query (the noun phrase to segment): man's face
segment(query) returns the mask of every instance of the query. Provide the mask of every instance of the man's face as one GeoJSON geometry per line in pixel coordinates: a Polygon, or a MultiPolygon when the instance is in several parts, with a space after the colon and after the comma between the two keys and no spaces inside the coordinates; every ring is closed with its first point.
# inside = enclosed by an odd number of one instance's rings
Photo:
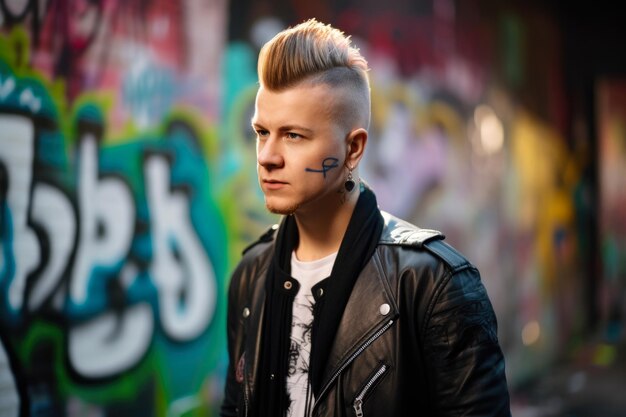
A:
{"type": "Polygon", "coordinates": [[[312,211],[319,213],[335,209],[343,200],[342,194],[345,177],[345,160],[347,152],[346,133],[332,118],[332,106],[335,92],[324,85],[300,85],[280,92],[270,91],[262,87],[258,91],[252,124],[257,136],[257,167],[259,182],[265,197],[266,206],[270,211],[280,214],[304,213],[312,211]]]}

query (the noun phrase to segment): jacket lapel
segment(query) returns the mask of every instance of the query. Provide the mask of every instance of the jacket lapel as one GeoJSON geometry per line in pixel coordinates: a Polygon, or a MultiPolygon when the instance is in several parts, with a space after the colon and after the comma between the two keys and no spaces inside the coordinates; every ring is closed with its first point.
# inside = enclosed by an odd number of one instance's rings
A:
{"type": "Polygon", "coordinates": [[[327,385],[336,373],[340,371],[344,365],[358,355],[359,349],[392,319],[397,318],[399,311],[389,288],[384,281],[378,255],[376,252],[372,257],[359,276],[356,282],[343,314],[328,360],[328,364],[325,372],[322,386],[327,385]]]}

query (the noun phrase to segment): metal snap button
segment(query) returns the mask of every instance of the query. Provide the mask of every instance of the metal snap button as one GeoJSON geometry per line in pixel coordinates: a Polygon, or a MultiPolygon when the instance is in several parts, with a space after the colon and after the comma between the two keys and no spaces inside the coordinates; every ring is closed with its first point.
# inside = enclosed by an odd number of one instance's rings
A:
{"type": "Polygon", "coordinates": [[[244,318],[245,318],[249,317],[250,313],[249,307],[248,309],[247,307],[243,309],[242,314],[244,318]]]}
{"type": "Polygon", "coordinates": [[[389,314],[389,313],[391,309],[389,304],[385,303],[380,306],[379,311],[381,315],[385,315],[389,314]]]}
{"type": "Polygon", "coordinates": [[[324,290],[321,288],[319,288],[318,291],[318,297],[322,297],[324,293],[324,290]]]}
{"type": "Polygon", "coordinates": [[[290,290],[292,287],[292,283],[289,281],[285,281],[284,283],[284,287],[286,290],[290,290]]]}

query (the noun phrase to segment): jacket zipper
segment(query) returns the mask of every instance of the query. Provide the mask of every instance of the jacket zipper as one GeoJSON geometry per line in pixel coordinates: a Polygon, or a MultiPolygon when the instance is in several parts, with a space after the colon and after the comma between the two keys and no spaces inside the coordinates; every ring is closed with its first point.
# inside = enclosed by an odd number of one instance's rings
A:
{"type": "Polygon", "coordinates": [[[248,416],[249,403],[248,396],[248,381],[247,374],[245,371],[245,367],[244,369],[244,385],[243,389],[244,399],[244,417],[248,416]]]}
{"type": "Polygon", "coordinates": [[[387,366],[383,364],[381,367],[372,377],[359,394],[355,399],[353,406],[357,417],[363,417],[363,413],[362,409],[363,399],[369,390],[376,381],[386,372],[387,366]]]}
{"type": "Polygon", "coordinates": [[[391,320],[380,329],[371,337],[364,343],[363,343],[359,349],[352,354],[332,376],[327,383],[320,392],[320,394],[314,405],[313,409],[314,411],[318,403],[318,399],[322,398],[326,392],[335,380],[351,362],[367,348],[371,344],[383,334],[394,322],[394,320],[391,320]]]}

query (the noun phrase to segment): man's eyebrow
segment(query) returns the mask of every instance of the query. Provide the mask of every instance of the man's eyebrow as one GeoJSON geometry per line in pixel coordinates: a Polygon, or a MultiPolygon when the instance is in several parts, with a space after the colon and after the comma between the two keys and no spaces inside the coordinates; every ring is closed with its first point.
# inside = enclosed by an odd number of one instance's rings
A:
{"type": "MultiPolygon", "coordinates": [[[[284,132],[296,130],[300,131],[305,132],[308,134],[312,134],[314,130],[298,125],[286,125],[281,127],[280,126],[279,131],[284,132]]],[[[251,126],[255,129],[265,129],[265,128],[261,123],[252,121],[251,126]]]]}
{"type": "Polygon", "coordinates": [[[296,125],[286,125],[279,128],[280,131],[291,131],[296,130],[305,132],[309,134],[313,134],[313,130],[302,126],[296,125]]]}

